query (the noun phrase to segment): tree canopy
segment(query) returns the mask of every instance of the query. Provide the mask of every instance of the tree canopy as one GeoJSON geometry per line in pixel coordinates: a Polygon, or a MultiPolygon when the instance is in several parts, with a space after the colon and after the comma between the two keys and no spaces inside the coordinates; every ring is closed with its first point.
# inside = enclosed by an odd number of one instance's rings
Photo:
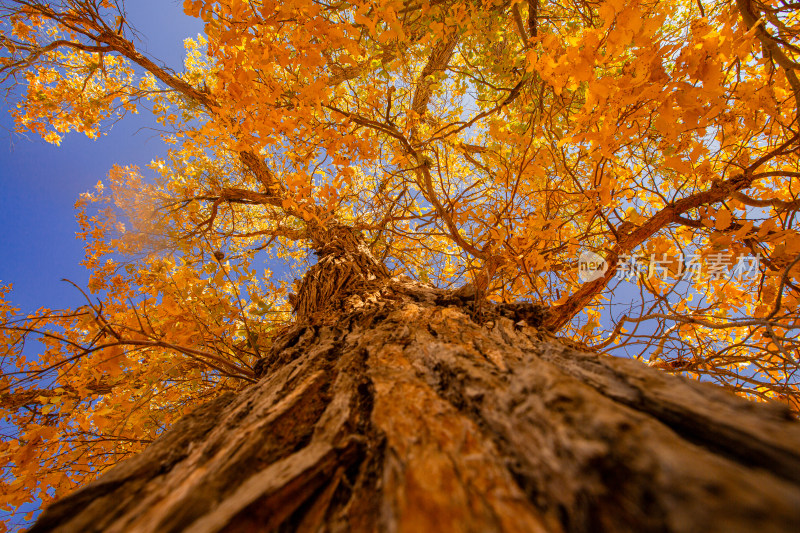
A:
{"type": "Polygon", "coordinates": [[[444,288],[471,290],[478,300],[542,302],[550,307],[547,328],[611,355],[635,357],[663,370],[713,382],[743,396],[800,407],[798,391],[800,242],[798,224],[800,181],[800,9],[787,0],[566,0],[336,0],[185,0],[184,10],[205,22],[205,34],[187,38],[185,65],[176,70],[140,51],[140,36],[128,24],[121,0],[0,0],[0,80],[23,95],[13,113],[18,127],[57,144],[69,131],[95,138],[132,112],[154,114],[172,150],[145,170],[121,163],[75,204],[91,277],[82,308],[19,313],[5,288],[0,302],[2,362],[0,390],[2,494],[7,510],[36,498],[46,502],[139,450],[193,406],[256,380],[254,368],[275,335],[292,320],[298,282],[333,226],[356,229],[390,272],[444,288]],[[265,264],[290,267],[291,276],[275,275],[265,264]],[[589,258],[605,268],[581,270],[589,258]]]}

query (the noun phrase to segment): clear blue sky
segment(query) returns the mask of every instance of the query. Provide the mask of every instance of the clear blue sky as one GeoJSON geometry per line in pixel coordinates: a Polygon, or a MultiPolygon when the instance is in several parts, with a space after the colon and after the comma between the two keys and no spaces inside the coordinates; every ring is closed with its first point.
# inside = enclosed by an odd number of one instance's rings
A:
{"type": "MultiPolygon", "coordinates": [[[[113,164],[140,166],[147,176],[146,164],[167,152],[156,131],[150,129],[156,124],[146,112],[128,117],[107,130],[108,134],[93,141],[79,134],[67,134],[60,146],[47,144],[36,136],[15,134],[9,111],[17,103],[12,99],[0,100],[0,228],[0,283],[14,285],[10,301],[24,312],[31,312],[41,307],[57,309],[83,305],[82,296],[61,278],[67,278],[85,288],[89,273],[79,264],[83,257],[82,242],[76,239],[75,202],[81,193],[92,189],[98,180],[104,180],[113,164]]],[[[202,22],[182,14],[182,0],[128,0],[126,4],[127,20],[139,33],[139,48],[177,71],[182,71],[184,53],[183,40],[202,31],[202,22]]],[[[20,509],[7,525],[13,528],[27,527],[23,514],[39,507],[37,502],[20,509]]]]}
{"type": "MultiPolygon", "coordinates": [[[[145,166],[151,160],[164,154],[165,149],[157,133],[150,128],[155,124],[146,111],[129,117],[113,126],[105,136],[93,141],[79,134],[67,134],[60,146],[50,145],[32,135],[23,136],[14,132],[9,110],[16,102],[0,100],[0,194],[0,282],[13,284],[12,302],[26,313],[41,307],[62,308],[82,305],[80,293],[60,279],[68,278],[85,288],[89,273],[79,264],[83,257],[82,243],[75,238],[77,227],[73,205],[81,193],[93,188],[98,180],[104,180],[113,164],[145,166]]],[[[141,50],[159,59],[177,71],[183,70],[183,40],[202,31],[202,21],[183,15],[182,0],[127,0],[127,20],[139,33],[141,50]]]]}

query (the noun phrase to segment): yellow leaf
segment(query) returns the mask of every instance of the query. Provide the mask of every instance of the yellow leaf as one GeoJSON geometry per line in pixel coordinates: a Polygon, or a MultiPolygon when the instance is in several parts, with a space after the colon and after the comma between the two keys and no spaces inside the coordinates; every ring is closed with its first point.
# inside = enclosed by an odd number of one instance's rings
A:
{"type": "Polygon", "coordinates": [[[720,209],[716,214],[715,226],[717,230],[722,230],[727,229],[730,225],[732,219],[732,215],[730,211],[726,209],[720,209]]]}

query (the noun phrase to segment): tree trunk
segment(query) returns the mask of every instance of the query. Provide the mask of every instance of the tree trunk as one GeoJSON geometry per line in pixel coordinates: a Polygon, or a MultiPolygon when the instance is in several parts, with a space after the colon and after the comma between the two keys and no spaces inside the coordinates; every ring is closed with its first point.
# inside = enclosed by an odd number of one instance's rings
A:
{"type": "Polygon", "coordinates": [[[31,531],[237,531],[572,532],[679,531],[683,532],[796,531],[800,524],[800,427],[781,406],[749,403],[713,386],[670,376],[635,361],[605,357],[569,346],[538,327],[544,315],[536,305],[482,305],[403,279],[386,277],[366,250],[328,250],[304,279],[298,295],[298,323],[280,336],[261,367],[261,380],[236,395],[226,395],[195,410],[138,456],[117,466],[92,483],[48,507],[31,531]]]}

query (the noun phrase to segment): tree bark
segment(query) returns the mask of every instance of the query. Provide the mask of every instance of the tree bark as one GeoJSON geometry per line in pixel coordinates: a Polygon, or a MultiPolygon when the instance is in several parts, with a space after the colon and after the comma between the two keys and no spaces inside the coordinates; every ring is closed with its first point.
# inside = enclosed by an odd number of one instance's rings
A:
{"type": "Polygon", "coordinates": [[[634,361],[599,356],[555,338],[540,326],[547,316],[535,304],[484,305],[401,278],[389,278],[364,248],[330,249],[322,252],[319,264],[304,278],[298,298],[298,322],[279,337],[258,371],[264,377],[235,396],[231,393],[196,409],[136,457],[118,465],[92,483],[50,506],[30,531],[186,531],[194,533],[225,531],[556,532],[769,532],[796,531],[800,520],[800,426],[782,406],[751,403],[710,385],[671,376],[634,361]]]}

